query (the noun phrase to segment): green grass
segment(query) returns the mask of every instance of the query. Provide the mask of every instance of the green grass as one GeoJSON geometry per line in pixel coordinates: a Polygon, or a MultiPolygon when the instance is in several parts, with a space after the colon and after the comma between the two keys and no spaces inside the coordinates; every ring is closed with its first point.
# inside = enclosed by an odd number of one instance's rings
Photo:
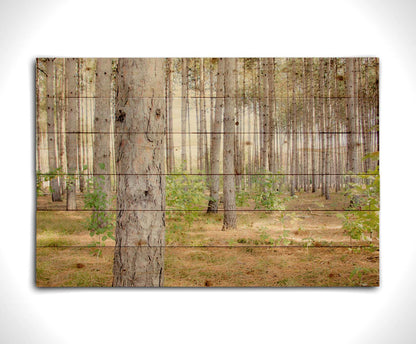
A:
{"type": "Polygon", "coordinates": [[[71,239],[53,232],[47,231],[43,231],[41,235],[38,235],[37,240],[37,246],[46,247],[72,246],[76,244],[76,242],[75,241],[71,239]]]}
{"type": "Polygon", "coordinates": [[[77,212],[73,213],[71,212],[67,213],[62,211],[57,212],[51,211],[46,212],[37,212],[36,217],[37,230],[37,234],[41,234],[46,231],[47,232],[52,232],[64,234],[72,234],[86,232],[87,230],[87,221],[90,214],[89,212],[77,212]]]}

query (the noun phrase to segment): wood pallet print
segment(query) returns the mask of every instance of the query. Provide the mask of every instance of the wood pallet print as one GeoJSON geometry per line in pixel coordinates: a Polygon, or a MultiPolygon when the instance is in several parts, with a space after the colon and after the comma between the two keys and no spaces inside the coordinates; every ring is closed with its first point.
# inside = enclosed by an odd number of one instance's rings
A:
{"type": "Polygon", "coordinates": [[[37,184],[36,239],[36,286],[41,287],[374,287],[379,285],[379,75],[377,58],[37,58],[36,63],[36,170],[37,184]]]}

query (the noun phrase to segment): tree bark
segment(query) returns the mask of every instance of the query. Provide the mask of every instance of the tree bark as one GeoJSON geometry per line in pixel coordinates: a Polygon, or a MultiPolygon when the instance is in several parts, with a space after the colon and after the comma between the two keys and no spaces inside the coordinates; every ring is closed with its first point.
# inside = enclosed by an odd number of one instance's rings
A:
{"type": "Polygon", "coordinates": [[[207,140],[208,142],[207,129],[206,109],[205,96],[205,76],[204,59],[201,58],[200,61],[200,115],[200,129],[202,133],[202,169],[205,173],[209,173],[209,162],[208,145],[207,140]]]}
{"type": "MultiPolygon", "coordinates": [[[[347,133],[347,172],[357,173],[357,153],[356,130],[355,105],[355,83],[354,62],[355,58],[346,58],[346,79],[347,95],[347,133]]],[[[354,183],[356,180],[355,176],[349,180],[354,183]]]]}
{"type": "Polygon", "coordinates": [[[224,198],[224,213],[223,230],[232,229],[236,229],[237,225],[235,194],[235,177],[234,154],[235,117],[234,105],[235,89],[235,82],[233,76],[233,69],[235,66],[235,62],[233,58],[227,58],[225,61],[225,73],[224,77],[225,81],[224,85],[225,95],[224,122],[223,168],[224,174],[223,190],[224,198]]]}
{"type": "MultiPolygon", "coordinates": [[[[66,169],[65,152],[65,111],[64,76],[64,60],[61,58],[55,60],[55,86],[56,108],[56,120],[57,118],[56,126],[58,133],[58,166],[62,168],[62,173],[65,173],[66,169]]],[[[59,179],[61,194],[63,194],[66,188],[65,176],[61,176],[59,179]]]]}
{"type": "Polygon", "coordinates": [[[181,111],[181,166],[182,171],[187,171],[187,165],[186,142],[186,128],[187,114],[188,92],[188,59],[183,57],[182,62],[182,78],[181,111]]]}
{"type": "Polygon", "coordinates": [[[211,137],[210,162],[211,169],[210,188],[210,199],[208,203],[208,207],[207,212],[218,213],[219,192],[220,178],[219,174],[220,170],[220,154],[221,142],[222,118],[224,102],[224,58],[218,58],[218,67],[216,89],[215,115],[211,137]]]}
{"type": "Polygon", "coordinates": [[[172,135],[173,129],[173,118],[172,105],[173,101],[172,90],[172,60],[167,58],[168,72],[168,77],[167,75],[168,83],[168,93],[167,91],[168,99],[168,112],[167,110],[168,118],[168,127],[169,129],[167,138],[168,144],[169,149],[168,150],[169,172],[175,172],[175,160],[173,134],[172,135]]]}
{"type": "MultiPolygon", "coordinates": [[[[54,82],[54,71],[55,71],[53,58],[46,59],[47,75],[47,119],[48,141],[48,154],[49,172],[56,172],[57,166],[57,157],[55,123],[55,105],[54,82]]],[[[50,180],[50,185],[52,196],[52,202],[62,201],[62,199],[58,179],[58,177],[55,177],[50,180]]]]}
{"type": "Polygon", "coordinates": [[[78,59],[78,95],[79,99],[78,104],[79,108],[78,115],[78,129],[79,133],[77,136],[78,154],[79,190],[82,194],[84,192],[85,182],[84,173],[87,173],[84,169],[85,163],[85,135],[84,124],[86,117],[86,103],[87,99],[86,94],[86,84],[84,79],[85,73],[85,59],[78,59]]]}
{"type": "Polygon", "coordinates": [[[108,58],[98,58],[96,64],[96,83],[95,100],[94,123],[93,162],[94,187],[98,187],[106,196],[107,207],[110,207],[111,193],[110,166],[111,162],[110,157],[110,151],[111,149],[109,137],[112,131],[111,124],[111,118],[112,114],[111,107],[111,93],[112,71],[112,60],[108,58]]]}
{"type": "MultiPolygon", "coordinates": [[[[274,58],[269,58],[267,62],[267,71],[268,93],[268,117],[269,121],[268,148],[268,155],[269,171],[274,174],[278,173],[277,172],[277,156],[275,148],[275,130],[276,132],[275,123],[275,93],[274,62],[274,58]]],[[[274,184],[274,189],[276,186],[274,184]]]]}
{"type": "Polygon", "coordinates": [[[116,146],[116,164],[118,176],[116,242],[113,272],[114,274],[113,286],[156,287],[163,286],[164,275],[165,189],[164,167],[165,113],[164,82],[164,59],[120,59],[117,79],[118,89],[116,101],[116,119],[115,124],[116,146]]]}
{"type": "Polygon", "coordinates": [[[77,145],[78,117],[79,106],[78,91],[78,62],[76,58],[65,58],[66,79],[67,87],[66,92],[67,104],[66,129],[67,135],[66,139],[67,167],[68,178],[67,185],[67,210],[76,210],[76,188],[77,158],[77,145]]]}

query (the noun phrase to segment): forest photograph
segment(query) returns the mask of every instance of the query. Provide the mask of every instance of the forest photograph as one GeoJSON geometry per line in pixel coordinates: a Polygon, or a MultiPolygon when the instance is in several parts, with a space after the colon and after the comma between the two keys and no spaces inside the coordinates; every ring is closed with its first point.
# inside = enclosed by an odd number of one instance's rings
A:
{"type": "Polygon", "coordinates": [[[44,58],[36,58],[36,145],[36,242],[35,267],[36,287],[379,287],[379,221],[380,201],[379,146],[379,58],[359,57],[159,58],[44,58]]]}

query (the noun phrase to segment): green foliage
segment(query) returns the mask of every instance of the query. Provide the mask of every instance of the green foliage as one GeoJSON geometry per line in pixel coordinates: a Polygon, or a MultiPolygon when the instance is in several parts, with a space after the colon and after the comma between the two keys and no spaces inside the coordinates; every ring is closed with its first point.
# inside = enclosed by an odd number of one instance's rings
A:
{"type": "Polygon", "coordinates": [[[248,200],[249,202],[250,194],[245,190],[241,190],[237,192],[236,193],[236,206],[239,207],[248,206],[249,204],[248,200]]]}
{"type": "MultiPolygon", "coordinates": [[[[349,236],[354,239],[361,240],[370,240],[374,234],[378,236],[379,230],[380,189],[380,179],[378,167],[376,169],[365,176],[361,176],[362,183],[352,184],[350,188],[346,191],[350,201],[350,210],[339,216],[343,219],[343,227],[349,236]]],[[[364,158],[372,158],[367,156],[364,158]]]]}
{"type": "Polygon", "coordinates": [[[183,171],[179,170],[175,172],[175,175],[166,175],[166,203],[167,207],[173,210],[180,210],[178,211],[167,211],[167,219],[176,219],[180,218],[183,219],[189,228],[193,222],[198,216],[198,206],[205,203],[209,197],[205,195],[206,185],[205,178],[202,176],[194,176],[185,175],[183,171]]]}
{"type": "MultiPolygon", "coordinates": [[[[92,210],[92,213],[87,222],[87,227],[90,233],[90,236],[97,239],[89,245],[93,247],[98,246],[102,247],[106,245],[104,242],[108,239],[115,240],[114,234],[115,222],[115,212],[107,211],[111,206],[113,199],[103,191],[103,186],[104,176],[99,176],[97,177],[92,177],[87,180],[86,189],[84,196],[84,208],[88,210],[92,210]]],[[[105,168],[104,164],[100,164],[100,167],[103,171],[105,168]]],[[[98,250],[98,255],[101,255],[101,250],[98,250]]]]}
{"type": "MultiPolygon", "coordinates": [[[[56,178],[61,177],[65,177],[62,167],[59,167],[53,170],[52,170],[45,174],[43,174],[38,170],[36,173],[36,184],[37,196],[40,196],[44,194],[42,187],[44,182],[48,182],[56,178]]],[[[50,191],[52,191],[51,188],[50,191]]]]}
{"type": "Polygon", "coordinates": [[[373,268],[357,267],[356,266],[350,274],[349,279],[352,284],[352,285],[359,286],[365,286],[367,285],[363,283],[363,276],[368,275],[373,273],[377,273],[377,270],[373,268]]]}
{"type": "Polygon", "coordinates": [[[175,245],[181,244],[183,245],[187,243],[186,241],[187,237],[185,234],[184,228],[182,224],[176,223],[169,224],[171,223],[169,223],[166,230],[165,236],[166,244],[168,245],[177,244],[175,245]]]}
{"type": "Polygon", "coordinates": [[[43,176],[41,175],[41,171],[37,170],[39,171],[36,171],[36,192],[37,196],[39,196],[43,195],[43,189],[42,191],[43,181],[43,176]]]}
{"type": "Polygon", "coordinates": [[[281,182],[281,177],[277,175],[267,174],[262,175],[253,176],[253,182],[255,186],[253,197],[255,204],[255,209],[278,210],[285,210],[285,202],[291,198],[286,196],[285,198],[279,197],[282,193],[278,190],[278,186],[281,182]]]}

